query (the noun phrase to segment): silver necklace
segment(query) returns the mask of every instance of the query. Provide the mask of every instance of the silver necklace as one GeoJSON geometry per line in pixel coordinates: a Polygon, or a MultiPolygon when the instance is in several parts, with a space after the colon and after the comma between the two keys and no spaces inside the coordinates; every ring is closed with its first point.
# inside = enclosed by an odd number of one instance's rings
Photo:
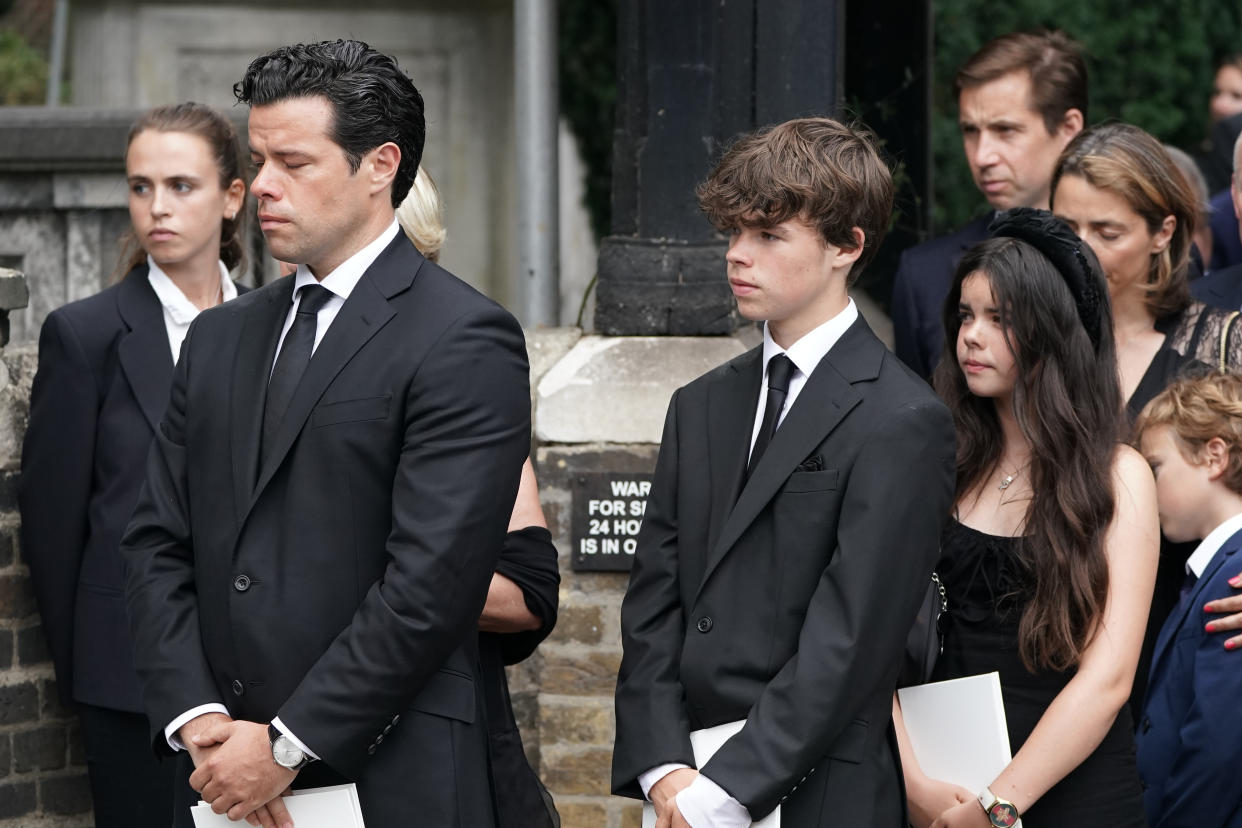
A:
{"type": "Polygon", "coordinates": [[[1020,473],[1025,469],[1028,464],[1024,464],[1013,472],[1002,477],[997,487],[1002,492],[1006,490],[1015,480],[1020,473]]]}

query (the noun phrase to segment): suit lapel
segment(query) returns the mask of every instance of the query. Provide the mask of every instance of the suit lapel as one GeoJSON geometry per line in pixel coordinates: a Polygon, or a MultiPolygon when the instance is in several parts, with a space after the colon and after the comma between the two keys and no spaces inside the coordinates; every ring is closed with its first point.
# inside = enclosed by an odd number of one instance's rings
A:
{"type": "Polygon", "coordinates": [[[708,391],[709,411],[719,413],[714,417],[709,417],[707,429],[710,469],[712,515],[708,538],[708,549],[713,548],[724,524],[723,517],[729,514],[737,500],[744,477],[758,396],[762,386],[762,345],[730,362],[722,377],[713,382],[708,391]]]}
{"type": "Polygon", "coordinates": [[[174,366],[162,307],[147,278],[148,269],[144,264],[130,271],[120,284],[117,294],[118,312],[129,329],[118,345],[118,360],[128,383],[145,417],[153,430],[157,428],[168,403],[174,366]]]}
{"type": "MultiPolygon", "coordinates": [[[[728,552],[769,503],[780,488],[814,448],[825,440],[862,398],[853,383],[874,379],[878,373],[884,350],[860,316],[815,368],[738,497],[716,538],[709,548],[704,573],[699,585],[699,591],[728,552]]],[[[756,403],[751,399],[748,422],[752,422],[756,403]]],[[[713,512],[721,504],[713,502],[713,512]]]]}
{"type": "Polygon", "coordinates": [[[263,301],[257,301],[248,310],[243,321],[232,375],[231,448],[233,455],[234,493],[239,513],[245,513],[253,500],[260,456],[263,414],[267,384],[275,357],[275,350],[292,301],[293,277],[289,276],[273,284],[265,291],[263,301]]]}
{"type": "Polygon", "coordinates": [[[1215,555],[1191,590],[1177,605],[1160,630],[1154,650],[1150,675],[1154,676],[1177,632],[1187,623],[1188,616],[1204,603],[1202,593],[1206,586],[1227,560],[1231,559],[1238,549],[1242,547],[1242,531],[1230,537],[1222,546],[1224,553],[1215,555]]]}

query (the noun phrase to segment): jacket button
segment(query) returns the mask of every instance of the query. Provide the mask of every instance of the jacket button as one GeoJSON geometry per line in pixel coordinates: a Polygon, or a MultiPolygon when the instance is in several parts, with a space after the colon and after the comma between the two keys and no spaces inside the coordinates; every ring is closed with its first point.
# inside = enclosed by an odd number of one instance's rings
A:
{"type": "Polygon", "coordinates": [[[699,618],[696,624],[696,629],[701,633],[707,633],[713,628],[713,619],[709,616],[704,616],[699,618]]]}
{"type": "Polygon", "coordinates": [[[241,592],[247,591],[251,585],[251,579],[246,574],[240,574],[234,580],[233,585],[236,591],[241,592]]]}
{"type": "Polygon", "coordinates": [[[376,746],[382,744],[384,740],[384,736],[385,735],[381,734],[376,736],[375,742],[376,746]]]}
{"type": "Polygon", "coordinates": [[[241,681],[235,679],[232,683],[231,687],[233,692],[237,696],[242,696],[244,692],[244,687],[241,681]]]}
{"type": "Polygon", "coordinates": [[[1142,732],[1145,734],[1150,731],[1151,727],[1151,721],[1149,717],[1144,717],[1141,727],[1142,727],[1142,732]]]}
{"type": "Polygon", "coordinates": [[[373,745],[368,746],[367,751],[368,755],[372,755],[376,752],[377,748],[376,744],[371,744],[373,745]]]}
{"type": "Polygon", "coordinates": [[[399,722],[401,718],[399,714],[393,716],[392,721],[392,725],[396,726],[399,722]]]}

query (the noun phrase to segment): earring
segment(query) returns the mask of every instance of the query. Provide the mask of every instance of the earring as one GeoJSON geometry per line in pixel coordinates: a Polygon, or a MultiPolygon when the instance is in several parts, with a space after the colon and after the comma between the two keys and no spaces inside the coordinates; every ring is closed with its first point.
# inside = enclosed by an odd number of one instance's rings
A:
{"type": "Polygon", "coordinates": [[[236,213],[235,212],[227,215],[226,218],[227,221],[233,221],[235,217],[236,213]]]}

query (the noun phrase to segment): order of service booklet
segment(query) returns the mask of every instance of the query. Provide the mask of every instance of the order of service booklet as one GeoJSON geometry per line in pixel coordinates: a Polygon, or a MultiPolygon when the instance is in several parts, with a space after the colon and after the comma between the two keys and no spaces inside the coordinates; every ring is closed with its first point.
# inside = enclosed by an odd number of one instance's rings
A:
{"type": "Polygon", "coordinates": [[[960,785],[970,791],[980,791],[987,787],[1008,764],[1012,757],[998,672],[902,688],[898,692],[903,720],[916,758],[926,776],[960,785]]]}
{"type": "MultiPolygon", "coordinates": [[[[690,737],[696,765],[701,768],[728,739],[741,730],[746,721],[741,720],[691,732],[690,737]]],[[[779,805],[771,814],[761,820],[751,823],[752,828],[780,828],[780,810],[779,805]]],[[[656,824],[656,816],[653,805],[645,803],[643,807],[643,815],[642,828],[653,828],[656,824]]]]}
{"type": "MultiPolygon", "coordinates": [[[[365,828],[355,783],[343,785],[296,790],[284,798],[284,802],[297,828],[365,828]]],[[[244,821],[234,822],[224,815],[214,813],[208,805],[200,801],[199,805],[191,807],[195,828],[218,828],[245,825],[244,821]]]]}

